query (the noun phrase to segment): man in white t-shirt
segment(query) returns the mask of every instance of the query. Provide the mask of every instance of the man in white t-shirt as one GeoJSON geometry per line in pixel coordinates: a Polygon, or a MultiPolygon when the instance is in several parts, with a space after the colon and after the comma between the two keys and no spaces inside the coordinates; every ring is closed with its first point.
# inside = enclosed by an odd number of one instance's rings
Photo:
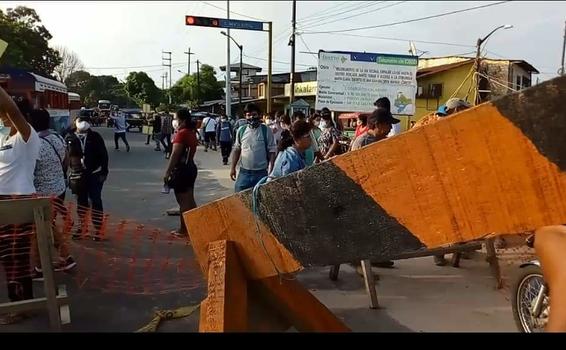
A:
{"type": "MultiPolygon", "coordinates": [[[[40,140],[38,135],[28,123],[20,109],[4,89],[0,87],[0,200],[28,198],[36,192],[34,185],[34,171],[40,148],[40,140]]],[[[9,300],[13,302],[25,300],[33,298],[33,290],[31,275],[18,273],[22,266],[30,266],[30,256],[31,238],[33,234],[32,223],[20,225],[8,225],[0,226],[0,251],[9,253],[2,255],[1,262],[6,273],[9,300]],[[18,251],[17,255],[8,252],[18,251]]],[[[8,324],[17,322],[23,318],[23,314],[15,313],[0,315],[0,324],[8,324]]],[[[29,103],[26,106],[28,114],[31,109],[29,103]]]]}
{"type": "Polygon", "coordinates": [[[216,140],[216,132],[217,122],[216,118],[212,115],[211,115],[204,118],[202,122],[202,129],[204,130],[205,148],[206,153],[209,147],[216,151],[217,151],[216,140]]]}

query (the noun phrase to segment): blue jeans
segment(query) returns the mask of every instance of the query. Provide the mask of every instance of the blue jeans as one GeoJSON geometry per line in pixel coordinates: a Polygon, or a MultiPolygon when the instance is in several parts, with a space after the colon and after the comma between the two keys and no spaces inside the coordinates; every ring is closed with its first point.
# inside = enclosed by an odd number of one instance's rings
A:
{"type": "Polygon", "coordinates": [[[235,186],[235,192],[237,193],[253,187],[264,177],[268,175],[267,169],[261,170],[248,170],[240,167],[236,181],[235,186]]]}

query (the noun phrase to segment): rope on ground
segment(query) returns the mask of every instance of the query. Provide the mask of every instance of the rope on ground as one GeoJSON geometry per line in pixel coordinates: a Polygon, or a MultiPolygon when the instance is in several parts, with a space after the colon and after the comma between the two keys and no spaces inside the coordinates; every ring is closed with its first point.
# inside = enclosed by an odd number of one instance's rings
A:
{"type": "Polygon", "coordinates": [[[137,330],[136,333],[156,332],[160,325],[162,321],[184,318],[191,315],[200,308],[200,303],[196,305],[182,307],[172,310],[159,310],[155,311],[153,319],[146,325],[137,330]]]}

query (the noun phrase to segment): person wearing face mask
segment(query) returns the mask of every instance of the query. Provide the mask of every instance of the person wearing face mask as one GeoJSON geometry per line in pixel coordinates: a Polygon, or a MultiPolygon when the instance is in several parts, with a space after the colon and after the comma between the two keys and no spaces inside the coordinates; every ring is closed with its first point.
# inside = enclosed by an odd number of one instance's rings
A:
{"type": "Polygon", "coordinates": [[[284,113],[282,111],[278,111],[274,115],[270,115],[269,119],[268,120],[267,125],[271,130],[274,136],[276,144],[278,144],[281,139],[283,129],[281,125],[281,117],[284,113]]]}
{"type": "Polygon", "coordinates": [[[277,147],[272,131],[265,125],[261,124],[259,108],[254,103],[250,103],[245,106],[244,112],[248,120],[248,124],[240,127],[236,132],[230,176],[235,183],[235,191],[239,192],[253,187],[262,179],[267,176],[273,167],[276,155],[277,147]],[[236,166],[240,167],[237,175],[236,166]]]}
{"type": "Polygon", "coordinates": [[[318,140],[319,141],[320,149],[323,159],[329,159],[334,156],[342,153],[341,148],[340,142],[341,133],[334,125],[331,114],[330,110],[327,108],[323,108],[321,111],[321,121],[319,126],[322,131],[321,135],[318,140]]]}
{"type": "MultiPolygon", "coordinates": [[[[31,111],[29,103],[21,103],[19,107],[2,87],[0,89],[0,200],[22,199],[31,197],[36,191],[34,184],[34,170],[39,154],[41,143],[38,135],[26,120],[24,116],[31,111]]],[[[32,276],[21,269],[26,266],[30,266],[30,250],[31,242],[30,238],[33,234],[32,223],[21,225],[8,225],[0,226],[0,260],[6,273],[8,296],[11,302],[21,301],[33,298],[32,276]],[[4,253],[11,251],[17,250],[20,254],[4,253]]],[[[11,313],[0,316],[0,324],[9,324],[17,322],[24,318],[26,314],[18,313],[11,313]]]]}
{"type": "Polygon", "coordinates": [[[75,194],[77,199],[77,212],[80,220],[80,224],[76,232],[73,233],[73,239],[80,239],[89,234],[85,230],[88,225],[85,221],[87,211],[92,208],[92,221],[95,229],[95,233],[92,237],[93,241],[98,241],[102,240],[102,234],[101,230],[103,221],[102,189],[109,172],[108,167],[108,153],[103,139],[100,134],[91,129],[91,120],[89,116],[81,113],[75,122],[76,132],[68,137],[67,142],[69,153],[71,171],[69,177],[69,185],[73,194],[75,194]]]}
{"type": "Polygon", "coordinates": [[[221,154],[223,161],[223,165],[227,165],[230,154],[232,150],[232,142],[233,144],[232,135],[233,134],[232,125],[226,115],[222,115],[220,121],[217,125],[216,134],[216,139],[220,142],[221,154]]]}
{"type": "Polygon", "coordinates": [[[119,150],[119,146],[118,142],[121,138],[126,146],[126,151],[128,152],[130,151],[130,147],[126,138],[126,134],[127,130],[126,125],[126,119],[124,113],[119,111],[114,114],[111,114],[110,117],[113,121],[114,127],[114,134],[115,150],[119,150]]]}
{"type": "MultiPolygon", "coordinates": [[[[198,170],[196,165],[194,159],[198,144],[196,133],[197,126],[188,109],[183,108],[176,112],[176,117],[173,121],[175,128],[177,131],[173,143],[172,153],[164,176],[164,184],[169,188],[173,188],[181,214],[197,207],[194,197],[194,185],[198,174],[198,170]]],[[[170,232],[177,237],[186,237],[188,234],[182,214],[180,220],[180,230],[170,232]]]]}

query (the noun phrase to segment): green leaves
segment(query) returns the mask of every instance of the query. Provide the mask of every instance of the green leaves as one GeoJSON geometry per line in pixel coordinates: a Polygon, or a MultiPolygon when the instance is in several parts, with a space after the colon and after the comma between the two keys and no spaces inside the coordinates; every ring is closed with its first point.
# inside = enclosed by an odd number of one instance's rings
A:
{"type": "Polygon", "coordinates": [[[0,37],[7,41],[9,45],[5,53],[0,60],[0,64],[3,64],[18,68],[29,70],[44,76],[51,77],[55,67],[61,63],[61,58],[58,52],[48,46],[48,42],[52,37],[48,30],[44,27],[39,16],[33,9],[22,6],[19,6],[14,9],[8,9],[5,13],[0,10],[0,37]]]}

